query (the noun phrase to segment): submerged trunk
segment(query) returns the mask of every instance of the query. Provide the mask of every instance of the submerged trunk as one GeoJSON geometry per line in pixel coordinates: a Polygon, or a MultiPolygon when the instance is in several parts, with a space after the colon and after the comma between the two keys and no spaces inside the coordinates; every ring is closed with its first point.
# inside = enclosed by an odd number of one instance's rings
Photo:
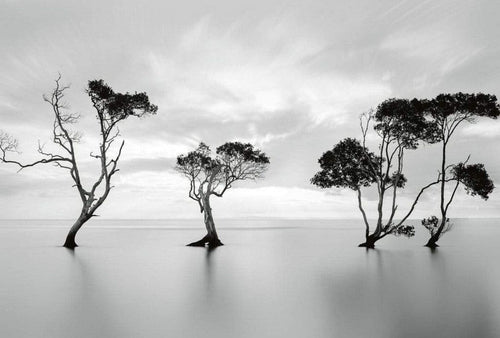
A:
{"type": "Polygon", "coordinates": [[[428,241],[425,245],[427,247],[431,248],[431,249],[435,248],[439,246],[437,243],[437,242],[439,238],[434,235],[435,236],[431,236],[428,241]]]}
{"type": "Polygon", "coordinates": [[[377,222],[377,226],[373,233],[369,235],[369,229],[367,221],[365,221],[366,227],[365,238],[365,242],[362,243],[357,246],[359,247],[363,247],[373,249],[375,248],[375,243],[379,240],[387,235],[388,233],[383,231],[383,227],[381,223],[381,217],[377,222]]]}
{"type": "Polygon", "coordinates": [[[201,240],[188,244],[188,246],[204,246],[208,243],[208,247],[216,247],[224,244],[219,240],[215,226],[212,214],[212,210],[210,205],[209,196],[202,198],[203,207],[204,221],[206,227],[207,233],[201,240]]]}
{"type": "Polygon", "coordinates": [[[374,233],[375,234],[373,234],[366,236],[365,242],[362,243],[357,246],[360,247],[364,247],[373,249],[375,248],[375,244],[378,240],[382,238],[383,236],[378,235],[374,233]]]}
{"type": "MultiPolygon", "coordinates": [[[[373,233],[369,235],[369,229],[368,222],[365,215],[363,210],[362,210],[365,222],[366,227],[365,228],[365,241],[357,246],[362,247],[373,249],[375,248],[375,243],[382,238],[385,237],[385,232],[383,235],[383,226],[382,222],[383,216],[383,205],[385,188],[383,185],[379,194],[379,200],[377,209],[378,215],[376,227],[373,233]]],[[[358,192],[358,202],[361,207],[361,197],[358,192]]]]}
{"type": "Polygon", "coordinates": [[[425,246],[431,248],[435,248],[439,246],[437,243],[437,242],[440,238],[444,228],[446,224],[446,218],[442,218],[441,221],[441,223],[436,233],[432,234],[425,246]]]}
{"type": "Polygon", "coordinates": [[[68,233],[64,244],[63,246],[67,248],[72,249],[78,246],[75,241],[75,239],[76,235],[79,230],[79,229],[92,217],[84,212],[82,212],[82,213],[79,217],[75,222],[68,233]]]}

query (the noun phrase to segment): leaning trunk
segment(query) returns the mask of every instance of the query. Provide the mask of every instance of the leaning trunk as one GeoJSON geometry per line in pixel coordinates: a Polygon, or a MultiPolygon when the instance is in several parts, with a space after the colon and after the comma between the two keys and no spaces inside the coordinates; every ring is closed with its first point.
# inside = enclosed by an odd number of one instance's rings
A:
{"type": "Polygon", "coordinates": [[[210,204],[209,197],[205,197],[202,201],[203,205],[204,222],[207,231],[207,235],[200,240],[199,241],[188,244],[188,246],[204,246],[208,243],[208,247],[216,247],[224,244],[219,240],[215,226],[212,214],[212,210],[210,204]]]}
{"type": "Polygon", "coordinates": [[[434,235],[430,237],[428,241],[425,245],[427,247],[431,248],[431,249],[435,248],[439,246],[437,243],[437,242],[439,238],[435,235],[434,235]]]}
{"type": "Polygon", "coordinates": [[[64,244],[64,247],[72,249],[78,246],[75,241],[75,236],[76,238],[77,233],[80,229],[80,228],[92,217],[87,214],[83,212],[80,216],[75,222],[68,233],[64,244]]]}
{"type": "Polygon", "coordinates": [[[434,248],[438,247],[437,241],[440,239],[441,235],[446,224],[446,218],[442,218],[441,221],[441,223],[437,231],[433,234],[431,236],[425,246],[426,246],[430,248],[434,248]]]}

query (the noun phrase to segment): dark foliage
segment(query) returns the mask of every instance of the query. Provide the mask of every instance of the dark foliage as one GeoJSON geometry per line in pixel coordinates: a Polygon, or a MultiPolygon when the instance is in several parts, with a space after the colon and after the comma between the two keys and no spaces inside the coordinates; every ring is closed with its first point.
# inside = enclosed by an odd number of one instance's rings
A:
{"type": "Polygon", "coordinates": [[[151,104],[146,93],[125,94],[119,93],[115,93],[112,88],[105,84],[103,80],[93,80],[88,82],[88,86],[87,93],[91,98],[94,105],[98,105],[101,111],[108,115],[112,121],[116,121],[125,119],[130,116],[135,116],[140,117],[146,114],[156,114],[158,107],[155,105],[151,104]]]}
{"type": "Polygon", "coordinates": [[[406,99],[396,99],[392,98],[383,102],[378,106],[374,116],[376,122],[374,129],[380,134],[388,138],[394,139],[406,149],[415,149],[418,145],[419,141],[424,140],[430,141],[429,134],[433,134],[428,130],[433,126],[430,122],[426,120],[424,112],[416,107],[413,102],[406,99]]]}
{"type": "Polygon", "coordinates": [[[488,199],[490,193],[494,190],[494,186],[493,182],[490,178],[483,164],[474,164],[468,165],[463,163],[459,163],[452,168],[452,176],[465,186],[466,192],[472,196],[478,195],[482,198],[486,200],[488,199]]]}
{"type": "Polygon", "coordinates": [[[414,236],[415,235],[415,231],[414,226],[410,225],[401,225],[396,227],[392,230],[392,234],[396,236],[403,236],[409,238],[414,236]]]}
{"type": "Polygon", "coordinates": [[[405,185],[407,181],[407,178],[401,173],[394,172],[391,177],[385,177],[385,181],[387,185],[392,185],[396,184],[396,187],[400,188],[404,188],[405,185]]]}
{"type": "Polygon", "coordinates": [[[350,138],[346,138],[334,146],[332,150],[325,152],[318,161],[322,170],[315,174],[311,181],[311,183],[322,188],[338,187],[337,188],[345,187],[356,190],[363,186],[368,186],[375,182],[377,173],[379,170],[380,161],[374,153],[368,151],[368,149],[362,146],[358,140],[350,138]]]}
{"type": "Polygon", "coordinates": [[[437,228],[438,226],[439,221],[438,217],[433,215],[434,216],[428,217],[430,218],[425,218],[421,221],[422,225],[426,227],[427,228],[437,228]]]}
{"type": "Polygon", "coordinates": [[[182,167],[189,167],[193,168],[197,167],[203,170],[211,170],[217,166],[217,160],[211,158],[210,154],[211,150],[207,145],[202,142],[196,150],[190,152],[186,155],[179,155],[177,158],[177,166],[182,167]]]}
{"type": "Polygon", "coordinates": [[[430,123],[427,130],[426,142],[433,143],[439,141],[448,142],[448,141],[458,126],[464,121],[473,123],[477,117],[487,117],[495,119],[500,115],[500,106],[498,105],[496,96],[482,93],[472,94],[459,92],[454,94],[440,94],[431,100],[421,99],[423,100],[413,99],[412,104],[419,113],[423,113],[430,123]]]}
{"type": "Polygon", "coordinates": [[[445,233],[451,230],[453,226],[453,224],[451,223],[449,218],[446,218],[444,222],[440,222],[439,218],[438,217],[433,215],[433,216],[426,218],[422,219],[421,223],[429,232],[432,238],[436,236],[439,236],[436,240],[440,237],[445,233]],[[441,231],[439,231],[439,230],[441,226],[441,231]]]}
{"type": "Polygon", "coordinates": [[[496,96],[494,95],[480,93],[476,94],[471,94],[459,92],[454,94],[441,94],[431,100],[413,100],[412,102],[417,110],[427,113],[435,119],[440,120],[456,114],[464,115],[465,119],[472,123],[474,117],[487,117],[496,119],[500,114],[500,106],[498,105],[496,96]]]}
{"type": "Polygon", "coordinates": [[[244,161],[256,163],[267,164],[269,163],[269,157],[259,149],[254,149],[253,145],[249,143],[233,142],[228,142],[216,148],[216,154],[225,157],[242,159],[244,161]]]}

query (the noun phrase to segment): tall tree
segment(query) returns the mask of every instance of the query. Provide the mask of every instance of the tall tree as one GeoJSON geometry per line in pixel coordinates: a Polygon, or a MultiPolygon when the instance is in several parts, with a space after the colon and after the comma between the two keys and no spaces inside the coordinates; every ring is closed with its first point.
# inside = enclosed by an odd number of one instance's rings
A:
{"type": "Polygon", "coordinates": [[[464,122],[473,123],[480,117],[485,117],[496,119],[500,114],[500,107],[497,102],[496,96],[482,93],[475,94],[459,93],[453,94],[441,94],[431,100],[419,100],[415,99],[412,101],[418,111],[423,112],[432,125],[432,138],[436,141],[440,142],[442,150],[439,178],[440,184],[440,220],[435,216],[422,220],[422,224],[428,229],[431,235],[426,246],[431,247],[436,247],[438,241],[444,233],[451,229],[448,216],[448,210],[454,198],[459,185],[463,184],[467,192],[472,195],[480,195],[485,201],[493,190],[494,186],[482,164],[475,164],[467,165],[466,162],[457,164],[448,164],[447,157],[447,148],[457,128],[464,122]],[[447,194],[446,187],[449,181],[452,186],[451,192],[447,194]]]}
{"type": "Polygon", "coordinates": [[[425,190],[439,182],[434,181],[423,187],[417,195],[408,212],[399,220],[395,221],[396,212],[398,208],[397,199],[398,190],[404,187],[407,180],[403,173],[405,150],[416,149],[420,141],[429,138],[429,124],[422,113],[416,110],[410,101],[402,99],[390,99],[381,103],[374,112],[361,115],[360,124],[362,135],[362,142],[349,138],[342,140],[330,150],[324,153],[319,160],[321,170],[312,178],[311,183],[322,188],[349,188],[357,192],[358,202],[358,207],[362,214],[365,226],[365,241],[358,246],[373,248],[376,242],[390,234],[398,236],[403,235],[409,237],[415,235],[413,226],[403,224],[413,211],[420,197],[425,190]],[[362,187],[376,186],[378,196],[376,225],[372,232],[362,201],[362,187]],[[379,140],[377,153],[370,152],[365,144],[371,121],[375,121],[374,128],[379,140]],[[388,217],[384,219],[386,197],[390,197],[388,217]]]}
{"type": "Polygon", "coordinates": [[[269,157],[258,149],[254,149],[253,145],[236,142],[229,142],[217,147],[215,156],[213,156],[209,147],[205,144],[201,142],[196,150],[190,152],[186,155],[181,155],[177,157],[177,161],[176,170],[180,173],[187,177],[190,183],[189,193],[189,197],[198,203],[200,211],[204,215],[204,219],[207,235],[200,240],[189,244],[189,246],[204,246],[208,243],[209,247],[215,247],[223,245],[219,238],[216,230],[211,208],[210,201],[211,196],[223,197],[224,193],[237,181],[246,180],[254,180],[262,177],[269,164],[269,157]]]}
{"type": "Polygon", "coordinates": [[[44,100],[49,103],[54,114],[54,121],[52,129],[52,141],[59,149],[59,153],[54,153],[47,151],[39,143],[38,152],[43,158],[30,163],[22,163],[15,160],[7,159],[7,153],[17,151],[18,141],[2,131],[0,138],[1,161],[19,166],[20,170],[40,164],[50,163],[68,171],[77,190],[82,203],[81,213],[68,232],[64,245],[68,248],[73,248],[77,246],[75,239],[77,233],[84,224],[95,215],[96,210],[101,206],[108,196],[112,188],[111,179],[119,170],[117,166],[124,146],[125,141],[123,140],[115,146],[115,141],[119,141],[120,133],[118,127],[119,123],[131,116],[141,117],[148,114],[155,114],[158,107],[150,103],[146,93],[117,93],[101,80],[93,80],[88,82],[88,87],[86,91],[96,112],[100,133],[100,143],[98,153],[89,155],[100,162],[100,173],[93,184],[86,188],[82,182],[74,145],[81,140],[81,134],[71,130],[70,126],[78,122],[80,115],[69,111],[63,102],[64,93],[69,87],[60,84],[60,76],[55,82],[55,88],[50,96],[44,96],[44,100]]]}

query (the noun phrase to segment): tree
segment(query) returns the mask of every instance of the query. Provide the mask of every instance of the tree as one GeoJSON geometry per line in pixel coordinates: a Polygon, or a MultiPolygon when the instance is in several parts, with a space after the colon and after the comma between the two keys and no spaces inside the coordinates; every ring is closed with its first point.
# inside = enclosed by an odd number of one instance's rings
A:
{"type": "Polygon", "coordinates": [[[208,243],[209,247],[215,247],[223,245],[217,234],[210,204],[210,197],[213,195],[217,197],[223,197],[224,193],[237,181],[246,180],[254,180],[262,177],[269,164],[269,157],[258,149],[254,149],[253,145],[236,142],[229,142],[219,146],[216,150],[216,155],[212,156],[210,148],[205,144],[201,142],[196,150],[190,152],[186,155],[181,155],[177,157],[177,161],[176,170],[180,173],[187,177],[190,183],[189,193],[189,197],[198,203],[201,212],[204,216],[204,220],[207,233],[201,240],[189,244],[189,246],[204,246],[208,243]]]}
{"type": "Polygon", "coordinates": [[[82,182],[75,150],[75,146],[81,140],[81,134],[71,130],[70,126],[78,122],[80,115],[75,113],[69,112],[67,106],[63,103],[64,93],[69,87],[60,85],[60,76],[55,82],[55,88],[50,96],[44,96],[44,100],[51,105],[54,115],[54,120],[52,130],[52,141],[59,149],[59,153],[53,153],[45,150],[39,143],[38,152],[43,158],[30,163],[22,163],[15,160],[7,159],[7,152],[17,152],[18,142],[12,137],[4,132],[0,133],[0,141],[1,161],[19,166],[20,170],[40,164],[52,163],[56,166],[68,171],[77,190],[82,203],[81,213],[68,232],[64,245],[67,249],[76,247],[75,237],[80,228],[90,219],[95,216],[96,210],[101,206],[108,196],[112,188],[111,179],[119,170],[117,166],[124,146],[124,139],[119,145],[114,146],[120,135],[118,124],[131,116],[141,117],[148,114],[155,114],[158,107],[150,103],[146,93],[123,94],[114,92],[103,80],[93,80],[88,82],[87,93],[97,114],[100,133],[100,142],[98,154],[91,153],[90,156],[98,160],[100,164],[100,174],[92,185],[86,188],[82,182]]]}
{"type": "Polygon", "coordinates": [[[404,188],[407,180],[403,173],[404,155],[406,150],[416,149],[420,141],[428,139],[430,126],[422,113],[416,110],[414,106],[409,100],[399,99],[390,99],[381,103],[374,112],[370,112],[361,116],[360,123],[362,134],[362,141],[350,138],[343,139],[330,150],[324,153],[319,160],[321,170],[311,179],[311,183],[322,188],[348,188],[357,192],[358,207],[362,215],[365,226],[365,242],[360,244],[361,247],[374,248],[376,242],[389,234],[410,237],[414,235],[414,227],[404,224],[413,211],[421,195],[427,189],[439,181],[434,181],[423,187],[417,195],[409,210],[399,221],[395,221],[396,212],[398,208],[397,201],[398,190],[404,188]],[[375,185],[378,193],[376,228],[372,232],[362,201],[362,188],[375,185]],[[380,140],[377,153],[370,152],[366,146],[367,133],[372,120],[375,121],[374,129],[380,140]],[[388,218],[384,221],[384,204],[387,195],[390,195],[390,209],[388,218]]]}
{"type": "Polygon", "coordinates": [[[478,117],[487,117],[495,119],[500,115],[500,107],[497,102],[496,96],[487,94],[468,94],[459,92],[455,94],[441,94],[431,100],[419,100],[415,99],[412,101],[418,111],[423,113],[432,125],[432,139],[441,143],[442,151],[439,176],[440,186],[440,209],[441,217],[438,222],[436,215],[423,220],[422,224],[428,229],[431,235],[426,246],[433,248],[437,246],[437,242],[451,227],[448,216],[448,209],[454,198],[459,185],[463,184],[467,192],[472,195],[478,195],[486,200],[494,187],[483,164],[476,164],[466,165],[468,159],[464,163],[452,164],[447,164],[447,147],[459,125],[465,122],[474,123],[478,117]],[[446,194],[446,187],[448,182],[454,185],[449,195],[446,194]]]}

